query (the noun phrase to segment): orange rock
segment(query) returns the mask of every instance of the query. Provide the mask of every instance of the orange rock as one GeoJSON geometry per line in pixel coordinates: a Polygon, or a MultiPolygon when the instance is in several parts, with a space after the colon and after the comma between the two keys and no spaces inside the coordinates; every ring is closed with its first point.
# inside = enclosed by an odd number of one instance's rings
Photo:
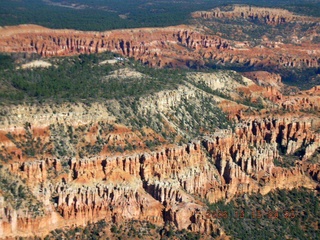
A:
{"type": "Polygon", "coordinates": [[[173,27],[161,28],[148,28],[121,30],[116,30],[104,32],[89,32],[70,30],[53,30],[34,25],[19,25],[21,26],[7,27],[0,29],[0,52],[19,52],[36,53],[44,57],[78,55],[82,53],[89,54],[110,51],[120,54],[127,57],[133,57],[143,63],[153,67],[163,67],[170,66],[172,67],[189,65],[193,63],[200,64],[204,64],[203,59],[210,59],[220,62],[236,62],[253,66],[302,67],[319,67],[319,54],[313,50],[319,48],[319,44],[303,43],[297,47],[290,44],[282,44],[280,48],[273,48],[247,47],[248,51],[244,51],[240,43],[235,44],[240,47],[232,47],[231,41],[215,36],[206,34],[200,29],[190,26],[181,25],[173,27]]]}

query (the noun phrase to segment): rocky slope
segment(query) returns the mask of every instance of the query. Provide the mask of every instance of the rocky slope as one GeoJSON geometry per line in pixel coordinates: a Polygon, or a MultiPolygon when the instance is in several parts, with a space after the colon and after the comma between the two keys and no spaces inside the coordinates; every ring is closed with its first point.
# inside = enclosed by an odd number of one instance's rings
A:
{"type": "Polygon", "coordinates": [[[320,61],[318,48],[319,44],[307,42],[303,42],[299,45],[288,44],[284,44],[280,42],[267,42],[262,45],[251,46],[245,42],[237,42],[206,33],[203,29],[190,26],[181,26],[162,28],[119,30],[104,32],[85,32],[69,30],[54,30],[32,25],[23,25],[12,27],[4,27],[0,29],[0,52],[7,52],[12,53],[19,52],[36,53],[44,57],[76,55],[82,53],[97,53],[105,51],[111,51],[127,57],[133,57],[141,62],[153,67],[200,66],[204,65],[205,61],[211,60],[220,64],[236,64],[251,67],[304,68],[302,67],[311,68],[318,67],[320,61]]]}
{"type": "Polygon", "coordinates": [[[144,29],[118,30],[106,32],[84,32],[68,30],[53,30],[31,25],[3,28],[0,34],[2,38],[0,52],[34,52],[46,57],[55,56],[76,55],[80,53],[96,53],[106,51],[112,51],[128,57],[134,57],[145,63],[150,62],[150,66],[157,66],[161,67],[166,66],[177,65],[179,61],[185,62],[190,59],[195,59],[187,49],[205,48],[216,49],[228,48],[228,42],[215,36],[207,36],[197,31],[191,27],[185,26],[172,27],[160,29],[144,29]],[[173,61],[174,56],[176,51],[183,51],[185,56],[182,59],[173,61]]]}
{"type": "Polygon", "coordinates": [[[231,18],[229,19],[242,18],[252,20],[258,20],[266,24],[271,25],[276,25],[291,22],[297,22],[295,21],[304,22],[316,22],[320,20],[318,18],[303,16],[296,15],[291,12],[287,10],[274,8],[267,8],[257,7],[245,5],[234,5],[225,7],[226,9],[215,8],[210,11],[201,11],[195,12],[191,15],[195,18],[203,18],[207,19],[214,18],[231,18]]]}
{"type": "MultiPolygon", "coordinates": [[[[123,226],[129,223],[151,224],[157,230],[155,238],[159,239],[171,230],[199,233],[205,240],[215,236],[228,239],[219,219],[228,217],[223,213],[217,214],[210,209],[210,203],[229,202],[236,198],[258,193],[264,195],[277,189],[289,189],[303,187],[318,191],[320,187],[320,116],[320,87],[316,86],[304,91],[283,84],[281,75],[264,71],[250,71],[240,74],[234,71],[206,69],[202,72],[166,72],[165,80],[156,82],[157,73],[149,71],[128,58],[134,58],[151,67],[186,67],[197,68],[209,62],[224,65],[233,64],[244,67],[265,67],[292,70],[320,67],[319,45],[306,39],[299,44],[265,41],[261,45],[225,39],[215,34],[205,27],[185,26],[120,30],[104,32],[85,32],[69,30],[54,30],[32,25],[0,28],[0,52],[13,53],[34,53],[46,58],[52,69],[60,63],[59,59],[48,58],[110,51],[125,56],[112,59],[97,59],[89,63],[88,69],[111,68],[98,76],[104,84],[115,79],[128,85],[140,81],[147,80],[160,86],[138,95],[123,95],[113,98],[81,99],[77,102],[56,102],[51,98],[25,98],[30,102],[17,104],[1,103],[0,108],[0,239],[8,239],[18,237],[45,237],[52,231],[70,230],[104,220],[108,223],[105,235],[113,240],[116,230],[111,226],[123,226]],[[177,85],[169,88],[162,86],[177,81],[177,85]]],[[[315,19],[294,15],[285,10],[237,6],[232,9],[216,9],[210,12],[195,12],[193,18],[209,20],[215,18],[256,20],[273,27],[293,22],[304,22],[308,24],[315,19]]],[[[6,87],[10,86],[9,75],[2,79],[6,87]]],[[[73,57],[67,64],[81,67],[73,57]]],[[[34,73],[41,70],[32,69],[27,71],[34,73]]],[[[23,92],[23,86],[14,90],[23,92]]]]}
{"type": "MultiPolygon", "coordinates": [[[[287,154],[302,146],[307,146],[306,156],[314,149],[319,147],[319,134],[315,135],[310,132],[307,122],[281,119],[264,119],[262,123],[256,120],[247,121],[238,125],[236,129],[236,134],[226,131],[216,132],[212,135],[187,145],[164,148],[155,152],[122,156],[67,159],[67,165],[62,168],[60,159],[49,159],[11,163],[8,171],[24,180],[38,200],[43,203],[44,216],[36,212],[22,212],[12,209],[9,204],[2,206],[2,232],[4,236],[33,234],[30,229],[36,230],[37,234],[45,234],[49,231],[64,225],[84,225],[88,222],[94,222],[101,219],[118,223],[128,220],[146,220],[160,226],[168,221],[173,222],[178,229],[189,229],[193,231],[209,234],[218,229],[206,207],[198,198],[213,202],[223,199],[232,199],[233,196],[245,193],[258,192],[265,194],[276,188],[291,188],[300,186],[315,188],[316,184],[300,164],[288,169],[274,166],[273,160],[279,158],[278,145],[287,147],[287,154]]],[[[315,170],[309,170],[313,177],[315,170]]]]}
{"type": "MultiPolygon", "coordinates": [[[[277,97],[270,97],[270,86],[257,85],[254,81],[223,71],[216,73],[195,73],[188,76],[188,87],[182,86],[176,90],[167,91],[140,98],[135,111],[130,113],[131,106],[112,100],[105,104],[95,103],[90,106],[79,104],[49,106],[25,105],[5,107],[1,123],[1,178],[8,182],[17,179],[16,187],[10,188],[2,187],[0,232],[2,236],[44,236],[52,230],[64,227],[81,226],[104,219],[115,224],[120,224],[130,220],[147,221],[162,228],[169,223],[179,230],[187,229],[208,236],[212,233],[224,235],[223,230],[215,220],[217,218],[207,207],[206,202],[212,203],[222,200],[229,201],[236,196],[258,192],[265,194],[277,188],[289,189],[300,186],[315,189],[319,186],[319,164],[309,161],[320,146],[319,123],[318,108],[312,108],[316,117],[311,118],[298,111],[301,107],[299,101],[292,101],[293,108],[282,107],[283,98],[300,99],[299,95],[313,97],[315,102],[319,102],[318,88],[292,96],[280,96],[281,82],[274,75],[277,85],[273,87],[277,97]],[[235,118],[234,129],[211,129],[186,144],[171,144],[163,135],[163,128],[175,133],[175,142],[180,138],[194,136],[190,132],[193,127],[191,118],[196,119],[188,109],[192,107],[196,110],[204,99],[211,99],[211,103],[218,104],[224,109],[233,104],[238,110],[230,113],[230,118],[235,118]],[[273,106],[275,112],[268,113],[253,106],[249,107],[240,101],[247,96],[263,99],[264,106],[273,106]],[[131,120],[138,116],[142,120],[146,115],[150,120],[149,127],[134,129],[130,122],[123,119],[123,110],[131,120]],[[234,94],[228,99],[217,96],[208,89],[229,93],[242,89],[243,95],[234,94]],[[179,124],[180,113],[184,115],[184,125],[179,124]],[[158,143],[154,148],[149,144],[156,139],[158,143]],[[285,162],[289,162],[292,167],[286,167],[285,162]],[[31,202],[36,205],[29,205],[24,202],[31,202]],[[21,205],[16,204],[18,198],[21,205]]],[[[207,108],[198,124],[216,117],[210,113],[218,110],[207,108]]],[[[259,83],[263,83],[263,76],[270,76],[266,73],[259,73],[259,83]]]]}

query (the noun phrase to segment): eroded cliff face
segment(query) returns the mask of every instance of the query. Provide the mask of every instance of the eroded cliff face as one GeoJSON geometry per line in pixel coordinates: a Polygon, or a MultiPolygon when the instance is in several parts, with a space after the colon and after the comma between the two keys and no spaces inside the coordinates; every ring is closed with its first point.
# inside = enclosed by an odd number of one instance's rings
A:
{"type": "Polygon", "coordinates": [[[211,11],[198,11],[193,13],[192,16],[195,18],[203,18],[207,19],[214,18],[242,18],[252,20],[258,20],[270,25],[276,25],[290,22],[294,22],[298,21],[303,22],[314,22],[319,21],[318,18],[303,16],[296,15],[291,12],[287,10],[274,8],[267,8],[257,7],[245,5],[233,5],[235,6],[230,6],[228,10],[222,10],[219,8],[212,9],[211,11]]]}
{"type": "MultiPolygon", "coordinates": [[[[88,105],[80,103],[55,105],[51,104],[6,106],[1,107],[0,130],[0,178],[6,180],[0,182],[4,190],[0,189],[0,237],[44,236],[54,229],[81,226],[104,219],[117,225],[132,220],[149,222],[161,227],[171,224],[180,230],[186,229],[209,236],[212,232],[224,234],[216,216],[209,210],[207,203],[214,203],[220,200],[229,201],[235,197],[253,193],[265,194],[277,188],[292,188],[301,186],[313,189],[319,188],[319,160],[315,157],[320,150],[319,87],[285,96],[280,75],[264,72],[248,72],[242,76],[233,71],[217,71],[213,73],[188,73],[183,85],[179,85],[176,89],[158,92],[126,101],[112,100],[88,105]],[[15,182],[16,186],[12,187],[9,182],[15,182]],[[224,124],[232,119],[232,124],[224,124]],[[181,140],[191,140],[186,144],[181,140]]],[[[263,64],[270,65],[282,65],[287,67],[318,66],[319,62],[318,50],[307,51],[317,45],[292,46],[283,44],[281,48],[235,48],[231,42],[187,26],[158,29],[142,29],[111,31],[102,33],[65,30],[52,30],[34,26],[0,28],[1,51],[14,52],[35,52],[47,57],[111,51],[138,59],[147,64],[160,67],[200,63],[204,58],[226,62],[245,63],[251,66],[263,64]]]]}
{"type": "Polygon", "coordinates": [[[106,32],[85,32],[69,30],[52,30],[33,25],[23,25],[16,27],[7,27],[2,30],[0,34],[2,38],[0,51],[5,52],[33,52],[45,57],[58,56],[65,56],[76,55],[80,53],[97,53],[106,51],[110,51],[118,53],[127,57],[132,57],[150,65],[159,67],[177,65],[178,63],[171,60],[176,53],[171,50],[185,52],[179,61],[187,61],[196,57],[186,49],[200,49],[204,48],[215,49],[226,49],[230,48],[228,41],[222,39],[216,36],[205,35],[192,27],[186,26],[171,27],[160,29],[159,28],[123,30],[118,30],[106,32]],[[28,34],[26,29],[32,30],[28,34]]]}
{"type": "Polygon", "coordinates": [[[257,46],[251,46],[242,43],[224,39],[218,36],[205,33],[202,29],[198,29],[192,26],[176,26],[176,27],[122,30],[117,30],[105,32],[85,32],[70,30],[53,30],[33,25],[22,25],[14,27],[5,27],[0,30],[0,51],[12,53],[19,52],[36,53],[44,57],[63,56],[77,55],[81,53],[87,54],[108,51],[114,52],[127,57],[133,57],[143,63],[153,67],[202,66],[205,60],[211,60],[221,64],[227,63],[234,64],[242,64],[246,66],[254,66],[259,67],[266,66],[283,68],[288,67],[300,68],[305,67],[309,68],[318,67],[320,60],[319,56],[318,45],[308,42],[297,45],[278,43],[269,43],[257,46]]]}
{"type": "Polygon", "coordinates": [[[116,223],[132,220],[145,220],[160,226],[167,222],[171,222],[179,229],[188,229],[205,234],[218,231],[219,226],[214,223],[214,218],[203,201],[214,202],[221,200],[229,200],[238,195],[255,192],[265,194],[276,188],[291,188],[300,186],[315,188],[319,173],[317,166],[308,164],[307,159],[320,147],[319,134],[312,131],[312,119],[290,117],[275,116],[262,118],[245,117],[236,125],[235,130],[219,130],[209,135],[180,146],[171,145],[146,153],[133,153],[125,155],[65,158],[61,159],[54,158],[19,160],[6,164],[7,171],[25,181],[35,197],[43,204],[43,214],[31,217],[28,212],[22,213],[13,209],[3,201],[1,207],[2,216],[1,227],[3,236],[11,236],[41,234],[45,235],[49,231],[62,226],[83,225],[103,219],[116,223]],[[290,155],[302,147],[306,149],[303,156],[292,157],[293,168],[286,168],[275,166],[274,160],[281,161],[284,155],[290,155]]]}
{"type": "Polygon", "coordinates": [[[303,91],[299,93],[294,96],[287,96],[283,98],[281,105],[284,109],[292,111],[297,110],[301,110],[310,111],[310,113],[319,111],[319,102],[320,90],[319,86],[317,86],[312,88],[312,89],[307,91],[303,91]]]}

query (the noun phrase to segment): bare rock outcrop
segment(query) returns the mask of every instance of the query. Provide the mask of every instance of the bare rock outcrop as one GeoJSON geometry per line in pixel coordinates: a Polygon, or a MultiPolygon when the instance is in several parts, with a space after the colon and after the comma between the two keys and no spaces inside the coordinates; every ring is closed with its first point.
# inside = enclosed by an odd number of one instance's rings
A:
{"type": "Polygon", "coordinates": [[[250,20],[258,20],[263,22],[269,25],[276,25],[284,23],[300,21],[298,22],[313,22],[320,21],[316,18],[296,15],[289,11],[284,9],[271,8],[267,8],[257,7],[245,5],[235,5],[231,6],[230,5],[228,10],[223,10],[219,8],[212,9],[211,11],[201,11],[195,12],[191,15],[195,18],[203,18],[207,19],[214,18],[242,18],[250,20]]]}
{"type": "MultiPolygon", "coordinates": [[[[42,227],[44,223],[55,222],[50,225],[54,228],[62,224],[67,226],[76,225],[84,225],[88,222],[94,222],[103,219],[116,223],[124,222],[129,220],[148,221],[160,226],[169,221],[179,229],[188,229],[205,234],[209,234],[219,228],[207,207],[199,198],[212,203],[224,199],[228,201],[234,197],[247,193],[259,192],[265,194],[276,188],[292,188],[300,186],[314,188],[319,178],[318,166],[312,165],[307,165],[303,162],[291,168],[275,167],[274,159],[281,159],[283,154],[292,154],[302,148],[306,149],[303,157],[307,158],[311,155],[320,147],[319,136],[312,131],[312,120],[306,118],[274,117],[260,119],[249,117],[245,118],[236,125],[235,131],[227,130],[216,130],[214,134],[199,138],[191,143],[180,146],[165,147],[154,152],[134,154],[123,156],[100,156],[88,158],[45,159],[34,161],[11,162],[10,172],[24,180],[38,200],[42,202],[46,210],[43,215],[31,218],[14,212],[16,210],[1,210],[7,213],[1,224],[2,232],[7,236],[19,235],[18,230],[28,232],[31,226],[45,234],[42,227]],[[27,225],[15,223],[29,219],[27,225]]],[[[2,202],[3,209],[9,207],[2,202]]]]}
{"type": "Polygon", "coordinates": [[[318,67],[320,60],[318,51],[316,49],[318,44],[304,43],[298,46],[289,44],[281,44],[281,46],[260,46],[243,48],[240,44],[222,38],[218,36],[206,34],[202,29],[198,29],[192,26],[179,26],[163,28],[149,28],[122,30],[116,30],[104,32],[89,32],[70,30],[54,30],[41,27],[34,25],[21,25],[14,27],[5,27],[0,30],[0,52],[19,52],[36,53],[44,57],[63,56],[96,53],[107,51],[111,51],[127,57],[133,57],[145,64],[155,67],[169,67],[199,65],[203,65],[205,59],[210,59],[220,63],[233,63],[244,64],[247,66],[255,66],[290,67],[303,68],[318,67]]]}

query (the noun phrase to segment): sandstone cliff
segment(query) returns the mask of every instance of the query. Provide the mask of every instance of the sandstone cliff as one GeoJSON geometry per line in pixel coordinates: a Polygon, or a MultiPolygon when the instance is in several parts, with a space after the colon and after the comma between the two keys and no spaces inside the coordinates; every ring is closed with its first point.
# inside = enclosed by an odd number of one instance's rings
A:
{"type": "MultiPolygon", "coordinates": [[[[290,189],[301,186],[319,190],[319,161],[316,157],[320,148],[319,87],[286,95],[279,75],[261,71],[249,72],[241,75],[233,71],[217,71],[209,73],[199,72],[186,74],[182,84],[171,90],[161,91],[140,97],[86,104],[28,104],[1,106],[0,131],[0,237],[44,236],[54,229],[82,226],[104,219],[113,224],[120,224],[129,221],[145,221],[164,228],[170,224],[177,229],[197,232],[207,237],[213,232],[223,234],[220,224],[207,205],[221,200],[228,201],[245,194],[258,193],[265,194],[276,189],[290,189]]],[[[127,57],[133,57],[148,65],[158,67],[203,64],[203,59],[217,60],[221,63],[240,63],[252,66],[307,67],[319,67],[318,45],[302,44],[298,46],[283,44],[281,48],[235,47],[234,42],[210,35],[194,27],[186,26],[151,29],[118,30],[106,32],[84,32],[68,30],[53,30],[35,26],[24,26],[0,28],[0,51],[37,53],[45,57],[62,56],[112,51],[127,57]]],[[[287,12],[261,11],[256,13],[269,24],[277,24],[286,21],[296,21],[294,16],[289,17],[287,12]]],[[[247,17],[253,16],[249,10],[239,8],[240,16],[247,17]]]]}
{"type": "Polygon", "coordinates": [[[308,166],[303,163],[291,168],[275,167],[274,159],[281,159],[283,154],[290,154],[302,147],[308,149],[305,153],[306,159],[315,149],[320,147],[319,135],[312,132],[312,120],[276,116],[272,118],[257,119],[252,117],[242,120],[236,127],[235,131],[227,130],[216,131],[211,135],[200,138],[186,145],[166,147],[153,152],[121,156],[99,156],[91,158],[73,158],[59,159],[51,158],[11,163],[8,171],[24,180],[38,200],[44,204],[44,216],[33,217],[10,210],[6,206],[2,205],[3,218],[1,228],[5,236],[33,234],[28,230],[33,229],[39,234],[45,234],[49,231],[62,225],[85,225],[88,221],[93,222],[103,219],[117,223],[129,220],[146,220],[160,226],[168,221],[173,222],[178,229],[190,229],[194,231],[209,234],[218,228],[203,202],[197,199],[202,199],[213,202],[223,199],[229,200],[238,195],[246,193],[259,192],[265,194],[276,188],[291,188],[299,186],[315,188],[316,184],[312,179],[317,180],[318,169],[314,166],[308,166]],[[44,229],[42,225],[50,223],[50,228],[44,229]],[[283,148],[286,152],[278,152],[283,148]]]}
{"type": "Polygon", "coordinates": [[[242,18],[252,20],[258,20],[270,25],[276,25],[284,23],[300,21],[298,22],[315,22],[319,21],[318,18],[303,16],[296,15],[291,12],[287,10],[276,8],[267,8],[257,7],[245,5],[234,5],[229,7],[226,11],[219,8],[212,9],[211,11],[201,11],[195,12],[191,15],[195,18],[203,18],[207,19],[212,18],[242,18]]]}
{"type": "Polygon", "coordinates": [[[303,68],[318,67],[320,59],[317,49],[318,44],[303,43],[299,46],[290,44],[282,44],[266,46],[244,47],[232,41],[221,38],[217,36],[208,34],[203,31],[192,26],[181,26],[162,28],[136,29],[126,30],[117,30],[105,32],[85,32],[69,30],[53,30],[33,25],[22,25],[15,27],[5,27],[0,30],[0,51],[12,53],[19,52],[36,53],[44,57],[77,55],[83,53],[89,54],[110,51],[120,54],[127,57],[133,57],[145,64],[155,67],[167,67],[203,65],[205,60],[212,60],[220,64],[228,63],[233,64],[242,64],[246,66],[266,66],[283,68],[288,67],[303,68]]]}

